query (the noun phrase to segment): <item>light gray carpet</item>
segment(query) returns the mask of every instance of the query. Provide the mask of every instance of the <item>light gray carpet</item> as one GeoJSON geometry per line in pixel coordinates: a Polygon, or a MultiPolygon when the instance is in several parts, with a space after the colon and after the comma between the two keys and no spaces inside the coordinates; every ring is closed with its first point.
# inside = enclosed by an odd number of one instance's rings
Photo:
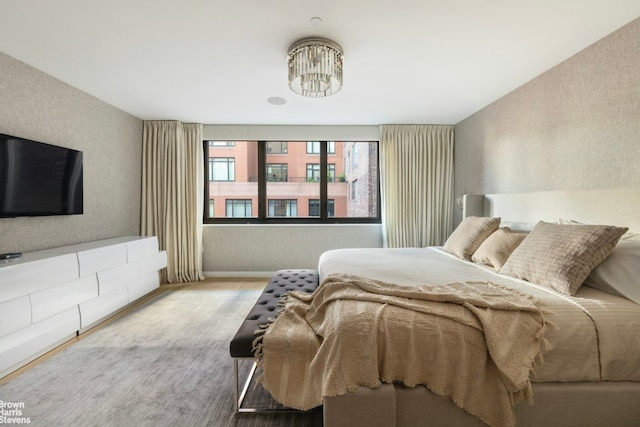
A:
{"type": "MultiPolygon", "coordinates": [[[[205,288],[196,286],[164,291],[133,311],[105,326],[0,387],[0,400],[7,402],[24,402],[21,416],[30,418],[32,426],[231,426],[241,427],[264,426],[322,426],[321,408],[305,413],[260,415],[254,414],[233,415],[232,360],[229,355],[229,342],[261,292],[257,290],[211,290],[212,284],[205,288]]],[[[251,402],[265,403],[271,399],[263,389],[252,391],[251,402]]]]}

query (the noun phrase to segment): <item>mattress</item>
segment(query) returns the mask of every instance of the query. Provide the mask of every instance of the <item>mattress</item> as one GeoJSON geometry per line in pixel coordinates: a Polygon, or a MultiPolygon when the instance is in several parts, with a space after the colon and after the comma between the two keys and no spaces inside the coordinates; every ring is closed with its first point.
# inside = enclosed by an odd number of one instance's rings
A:
{"type": "Polygon", "coordinates": [[[411,248],[384,249],[376,248],[331,250],[323,253],[319,260],[318,270],[321,283],[328,276],[335,273],[350,274],[401,285],[435,285],[453,282],[470,281],[483,281],[496,283],[531,295],[537,299],[541,308],[549,313],[545,319],[554,326],[546,328],[545,337],[550,344],[543,352],[543,358],[536,363],[532,382],[588,382],[611,381],[640,381],[640,364],[638,360],[640,352],[640,305],[621,297],[584,286],[573,296],[567,296],[543,286],[498,274],[490,268],[474,263],[461,260],[445,252],[439,247],[411,248]]]}

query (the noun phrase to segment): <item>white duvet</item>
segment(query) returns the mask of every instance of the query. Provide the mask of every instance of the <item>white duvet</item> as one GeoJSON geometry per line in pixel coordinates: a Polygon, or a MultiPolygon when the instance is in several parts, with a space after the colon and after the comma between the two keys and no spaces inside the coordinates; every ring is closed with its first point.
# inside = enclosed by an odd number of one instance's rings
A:
{"type": "Polygon", "coordinates": [[[538,382],[614,381],[640,381],[640,305],[620,297],[584,286],[571,298],[547,288],[495,273],[490,269],[474,263],[461,260],[445,252],[439,247],[424,248],[382,249],[378,248],[329,250],[321,255],[318,267],[321,282],[331,273],[346,273],[402,285],[439,284],[460,281],[487,281],[515,288],[537,298],[542,309],[552,313],[546,319],[557,327],[548,327],[545,336],[552,346],[544,352],[544,362],[536,367],[536,373],[531,381],[538,382]]]}

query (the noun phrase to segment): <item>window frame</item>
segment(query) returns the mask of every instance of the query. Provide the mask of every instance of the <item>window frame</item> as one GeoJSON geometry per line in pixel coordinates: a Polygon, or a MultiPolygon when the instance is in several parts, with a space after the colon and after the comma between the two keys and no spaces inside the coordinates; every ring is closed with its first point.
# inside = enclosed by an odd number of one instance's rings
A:
{"type": "Polygon", "coordinates": [[[235,147],[235,141],[209,140],[209,148],[220,148],[235,147]]]}
{"type": "MultiPolygon", "coordinates": [[[[322,152],[322,144],[325,143],[326,145],[327,154],[335,154],[335,141],[306,141],[306,154],[310,155],[319,154],[322,152]],[[317,146],[317,151],[315,150],[317,146]]],[[[371,140],[366,142],[372,142],[371,140]]]]}
{"type": "MultiPolygon", "coordinates": [[[[205,181],[203,219],[203,224],[346,224],[381,224],[381,216],[379,141],[375,140],[367,141],[352,141],[362,143],[377,143],[376,167],[377,173],[375,178],[377,203],[376,216],[368,217],[339,217],[327,215],[328,191],[328,185],[330,181],[327,173],[320,173],[320,197],[321,203],[320,216],[306,217],[268,217],[267,183],[267,155],[273,153],[267,153],[267,143],[273,141],[265,140],[253,140],[257,145],[257,160],[258,180],[257,203],[258,213],[256,217],[218,217],[212,218],[208,217],[209,183],[209,171],[208,167],[209,161],[209,140],[203,140],[205,170],[203,175],[205,181]]],[[[320,142],[320,150],[319,157],[320,163],[320,170],[327,170],[329,162],[328,156],[335,153],[335,141],[305,141],[308,142],[320,142]],[[333,143],[333,152],[327,153],[327,147],[333,143]]],[[[339,182],[338,177],[334,176],[333,182],[339,182]]],[[[278,142],[292,142],[290,141],[274,141],[278,142]]],[[[301,204],[298,200],[298,210],[301,204]]],[[[339,143],[349,142],[346,140],[339,143]]],[[[347,162],[345,158],[345,167],[347,162]]]]}
{"type": "Polygon", "coordinates": [[[321,167],[320,163],[306,163],[306,174],[305,178],[306,182],[319,182],[320,178],[321,171],[321,167]],[[317,174],[317,179],[316,176],[316,172],[317,174]]]}
{"type": "MultiPolygon", "coordinates": [[[[308,199],[308,206],[309,216],[313,218],[321,216],[319,215],[320,207],[320,199],[308,199]],[[317,202],[318,215],[311,215],[311,211],[312,207],[311,205],[313,201],[315,203],[317,202]]],[[[327,217],[330,218],[334,218],[335,216],[335,199],[329,199],[328,198],[326,208],[327,206],[327,217]],[[331,209],[334,213],[333,215],[329,215],[328,210],[331,205],[331,209]]],[[[315,205],[313,209],[316,209],[315,205]]]]}
{"type": "MultiPolygon", "coordinates": [[[[240,204],[244,205],[245,215],[248,207],[250,215],[252,214],[253,205],[251,199],[240,199],[227,198],[225,201],[225,215],[227,215],[230,205],[232,208],[232,212],[234,209],[236,204],[240,205],[240,204]]],[[[248,216],[234,216],[225,218],[229,219],[240,219],[245,220],[243,219],[251,218],[251,216],[247,217],[248,216]]]]}
{"type": "Polygon", "coordinates": [[[289,182],[288,163],[274,162],[270,163],[266,163],[266,167],[268,171],[269,167],[279,166],[281,173],[284,169],[285,173],[284,175],[286,179],[284,180],[277,180],[269,179],[269,175],[267,173],[266,178],[267,182],[289,182]]]}
{"type": "MultiPolygon", "coordinates": [[[[320,163],[306,163],[306,174],[305,178],[307,182],[319,182],[319,180],[314,176],[317,170],[318,177],[319,179],[321,172],[321,167],[320,163]],[[308,173],[311,172],[311,175],[308,173]]],[[[326,167],[327,175],[328,182],[337,182],[336,173],[336,167],[335,163],[327,163],[326,167]]]]}
{"type": "Polygon", "coordinates": [[[265,145],[266,153],[274,155],[279,154],[288,154],[288,142],[290,141],[265,141],[265,145]],[[279,144],[279,150],[275,150],[269,151],[269,146],[272,144],[279,144]]]}
{"type": "Polygon", "coordinates": [[[235,170],[235,157],[230,157],[217,156],[213,157],[208,157],[207,170],[207,176],[209,182],[235,182],[236,175],[235,170]],[[226,163],[226,169],[227,179],[214,179],[213,170],[209,167],[214,163],[216,163],[217,158],[219,163],[226,163]],[[231,174],[230,164],[233,168],[232,173],[231,174]],[[232,176],[230,179],[230,174],[232,176]]]}
{"type": "Polygon", "coordinates": [[[298,211],[298,199],[275,199],[269,198],[267,201],[267,214],[268,218],[296,218],[298,211]],[[269,215],[273,205],[274,214],[279,203],[281,205],[284,204],[285,206],[285,211],[289,212],[291,210],[295,207],[295,212],[296,216],[282,215],[269,215]]]}

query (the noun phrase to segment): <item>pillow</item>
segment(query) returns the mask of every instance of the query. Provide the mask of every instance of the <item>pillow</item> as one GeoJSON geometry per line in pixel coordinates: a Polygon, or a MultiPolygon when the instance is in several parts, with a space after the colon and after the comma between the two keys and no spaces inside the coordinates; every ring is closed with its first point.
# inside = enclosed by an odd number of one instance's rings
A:
{"type": "Polygon", "coordinates": [[[477,217],[471,216],[465,218],[448,238],[444,245],[443,249],[459,258],[469,261],[472,255],[486,238],[499,228],[500,218],[477,217]]]}
{"type": "Polygon", "coordinates": [[[519,222],[507,221],[501,221],[501,225],[510,229],[512,233],[529,233],[533,228],[536,225],[532,223],[519,222]]]}
{"type": "Polygon", "coordinates": [[[621,240],[630,241],[640,241],[640,233],[626,232],[621,238],[621,240]]]}
{"type": "MultiPolygon", "coordinates": [[[[627,232],[621,236],[620,240],[625,240],[640,241],[640,233],[636,233],[628,231],[629,232],[627,232]]],[[[557,222],[555,223],[560,224],[570,224],[574,225],[585,224],[574,220],[559,218],[557,222]]]]}
{"type": "Polygon", "coordinates": [[[586,223],[584,223],[569,219],[559,218],[556,222],[557,224],[576,225],[583,225],[586,223]]]}
{"type": "Polygon", "coordinates": [[[503,274],[547,286],[563,294],[573,295],[583,283],[593,268],[603,261],[611,252],[620,238],[628,229],[614,226],[594,225],[572,225],[554,224],[541,221],[537,223],[533,230],[514,251],[500,271],[503,274]]]}
{"type": "Polygon", "coordinates": [[[506,226],[495,231],[485,240],[471,257],[472,261],[491,266],[498,270],[502,267],[512,253],[520,244],[526,236],[526,234],[520,233],[514,233],[506,226]]]}
{"type": "Polygon", "coordinates": [[[585,281],[585,285],[616,295],[624,297],[636,303],[640,304],[640,241],[624,240],[621,239],[608,257],[591,272],[585,281]]]}

